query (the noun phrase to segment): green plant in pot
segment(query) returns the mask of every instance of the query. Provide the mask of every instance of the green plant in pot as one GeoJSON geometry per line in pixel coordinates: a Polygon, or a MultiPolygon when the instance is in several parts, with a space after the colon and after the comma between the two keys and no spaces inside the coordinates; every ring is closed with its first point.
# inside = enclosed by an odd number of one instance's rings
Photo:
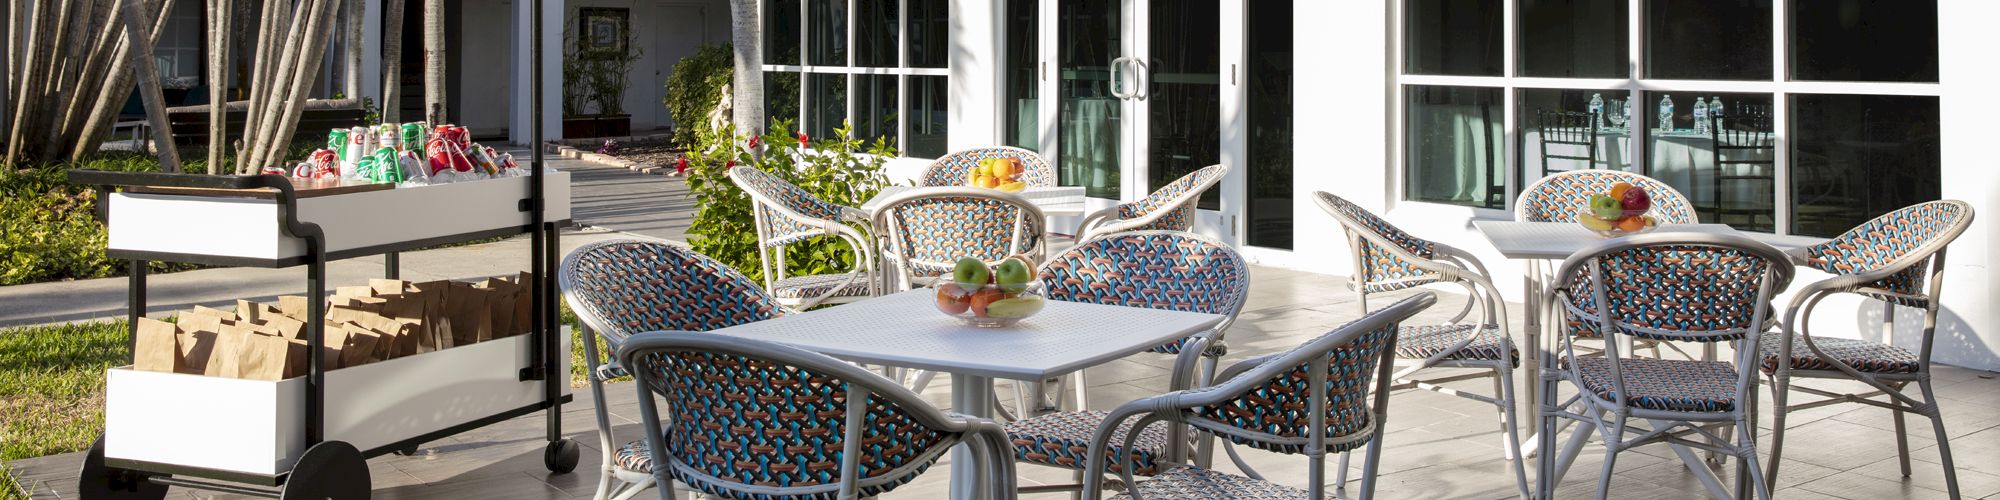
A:
{"type": "Polygon", "coordinates": [[[565,56],[562,67],[564,82],[562,100],[564,119],[563,137],[581,138],[630,135],[630,117],[623,108],[623,99],[629,86],[628,75],[632,67],[644,54],[630,29],[629,16],[627,9],[599,8],[579,8],[575,17],[576,21],[565,28],[565,56]]]}

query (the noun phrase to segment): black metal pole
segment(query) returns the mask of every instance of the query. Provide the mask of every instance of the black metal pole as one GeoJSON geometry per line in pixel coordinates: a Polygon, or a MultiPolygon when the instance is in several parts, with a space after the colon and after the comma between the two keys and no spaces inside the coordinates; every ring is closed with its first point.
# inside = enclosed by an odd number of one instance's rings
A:
{"type": "Polygon", "coordinates": [[[146,287],[148,260],[130,260],[128,266],[128,363],[136,363],[136,336],[140,318],[144,317],[147,306],[146,287]]]}
{"type": "Polygon", "coordinates": [[[400,265],[399,252],[389,252],[384,255],[384,275],[385,279],[399,279],[400,273],[400,265]]]}
{"type": "Polygon", "coordinates": [[[547,263],[553,258],[551,249],[546,246],[553,243],[555,235],[545,220],[544,192],[546,172],[543,121],[543,0],[530,0],[530,83],[532,172],[530,193],[533,231],[531,256],[533,273],[531,299],[534,309],[531,317],[540,346],[534,360],[542,371],[547,409],[548,440],[552,442],[561,438],[560,413],[557,376],[552,367],[556,358],[553,297],[550,286],[553,267],[547,263]]]}
{"type": "Polygon", "coordinates": [[[323,358],[325,293],[324,280],[325,264],[322,258],[324,254],[319,247],[323,244],[316,238],[308,238],[307,288],[308,308],[307,315],[308,347],[308,392],[306,404],[306,445],[310,447],[323,441],[325,371],[323,358]]]}

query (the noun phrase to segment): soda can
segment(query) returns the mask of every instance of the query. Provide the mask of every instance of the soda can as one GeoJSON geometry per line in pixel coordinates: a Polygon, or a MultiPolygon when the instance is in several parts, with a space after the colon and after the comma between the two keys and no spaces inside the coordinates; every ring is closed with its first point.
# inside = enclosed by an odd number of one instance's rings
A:
{"type": "Polygon", "coordinates": [[[406,151],[415,151],[420,157],[425,155],[427,137],[423,122],[411,122],[400,125],[400,141],[406,151]]]}
{"type": "Polygon", "coordinates": [[[350,131],[346,129],[334,129],[329,132],[326,148],[335,152],[339,160],[346,161],[348,152],[347,147],[349,140],[350,131]]]}
{"type": "Polygon", "coordinates": [[[378,147],[383,148],[401,149],[399,135],[400,131],[398,126],[393,124],[383,124],[374,128],[373,132],[377,138],[378,147]]]}

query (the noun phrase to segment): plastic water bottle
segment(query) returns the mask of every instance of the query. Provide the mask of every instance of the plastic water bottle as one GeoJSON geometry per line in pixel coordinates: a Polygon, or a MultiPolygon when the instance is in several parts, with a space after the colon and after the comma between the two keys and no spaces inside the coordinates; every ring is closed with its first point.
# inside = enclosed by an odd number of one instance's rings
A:
{"type": "Polygon", "coordinates": [[[1706,133],[1709,128],[1708,113],[1709,115],[1709,107],[1703,98],[1697,96],[1697,100],[1693,107],[1691,112],[1694,122],[1693,130],[1697,133],[1706,133]]]}
{"type": "Polygon", "coordinates": [[[1714,96],[1709,102],[1710,109],[1708,114],[1715,119],[1720,120],[1724,115],[1724,108],[1722,100],[1719,96],[1714,96]]]}
{"type": "Polygon", "coordinates": [[[1674,130],[1673,124],[1674,110],[1673,103],[1670,96],[1663,96],[1658,109],[1658,121],[1661,129],[1670,132],[1674,130]]]}
{"type": "Polygon", "coordinates": [[[1594,127],[1601,129],[1604,127],[1604,122],[1605,104],[1600,93],[1594,93],[1588,105],[1588,111],[1592,114],[1592,118],[1594,122],[1594,127]]]}
{"type": "Polygon", "coordinates": [[[1627,98],[1624,103],[1624,105],[1620,111],[1627,127],[1635,128],[1640,126],[1640,124],[1634,124],[1631,120],[1635,117],[1636,99],[1627,98]]]}

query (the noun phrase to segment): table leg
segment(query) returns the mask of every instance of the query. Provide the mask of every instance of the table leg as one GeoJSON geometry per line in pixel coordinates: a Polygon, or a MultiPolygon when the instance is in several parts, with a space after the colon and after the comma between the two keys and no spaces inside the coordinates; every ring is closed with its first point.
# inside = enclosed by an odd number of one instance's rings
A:
{"type": "MultiPolygon", "coordinates": [[[[955,413],[982,418],[992,418],[994,412],[993,403],[993,381],[990,377],[976,376],[955,373],[951,375],[952,393],[952,408],[955,413]]],[[[967,500],[979,497],[982,471],[978,468],[971,447],[965,443],[953,447],[950,471],[950,498],[956,500],[967,500]]]]}
{"type": "Polygon", "coordinates": [[[1549,476],[1545,464],[1550,463],[1547,456],[1551,451],[1541,446],[1549,430],[1542,425],[1541,401],[1544,385],[1541,379],[1541,369],[1544,350],[1540,338],[1543,317],[1541,260],[1529,260],[1524,263],[1525,267],[1523,278],[1524,292],[1523,346],[1522,353],[1527,359],[1523,360],[1526,399],[1524,403],[1526,419],[1537,431],[1531,434],[1522,445],[1521,459],[1525,461],[1532,455],[1537,457],[1535,498],[1547,498],[1552,486],[1547,483],[1549,476]]]}

